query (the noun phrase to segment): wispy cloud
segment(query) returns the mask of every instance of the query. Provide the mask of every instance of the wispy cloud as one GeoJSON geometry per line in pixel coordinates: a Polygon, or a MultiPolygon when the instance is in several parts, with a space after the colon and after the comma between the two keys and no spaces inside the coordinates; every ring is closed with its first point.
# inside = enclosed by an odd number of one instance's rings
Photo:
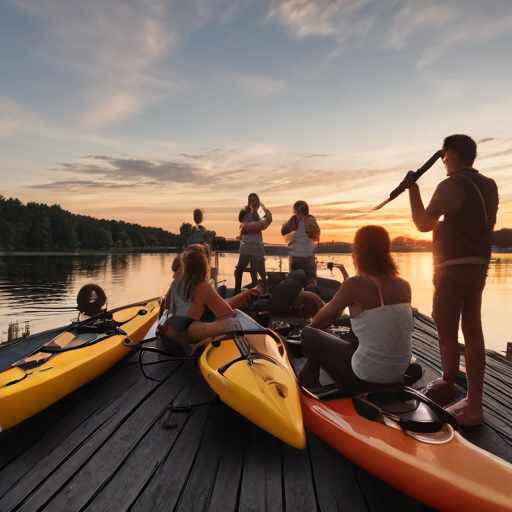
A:
{"type": "Polygon", "coordinates": [[[512,148],[508,148],[508,149],[487,154],[484,155],[479,157],[480,159],[484,159],[496,157],[509,155],[512,154],[512,148]]]}
{"type": "Polygon", "coordinates": [[[110,0],[106,2],[102,0],[10,0],[20,9],[46,22],[46,33],[39,52],[46,60],[75,75],[82,83],[82,89],[77,92],[78,100],[84,104],[79,120],[87,128],[97,128],[109,123],[127,118],[141,110],[183,90],[190,85],[190,81],[175,69],[169,69],[162,63],[179,45],[181,40],[191,31],[212,20],[224,22],[232,16],[235,6],[226,0],[193,0],[167,3],[160,0],[110,0]]]}
{"type": "Polygon", "coordinates": [[[457,44],[494,39],[502,34],[512,32],[512,13],[509,2],[498,0],[488,3],[483,3],[477,0],[467,0],[462,4],[449,3],[438,0],[426,0],[419,3],[412,0],[389,0],[385,2],[374,0],[287,0],[275,2],[268,12],[267,21],[276,21],[283,25],[291,34],[299,39],[310,36],[320,36],[331,37],[341,45],[353,44],[358,45],[370,40],[386,45],[397,50],[401,50],[408,46],[413,39],[421,40],[422,52],[416,67],[420,69],[430,66],[457,44]]]}
{"type": "Polygon", "coordinates": [[[52,170],[60,172],[78,174],[83,177],[94,177],[94,179],[87,179],[59,180],[48,183],[32,185],[32,188],[41,188],[45,189],[56,188],[61,189],[65,188],[74,189],[78,187],[90,187],[95,188],[103,186],[107,188],[118,186],[128,187],[133,186],[147,186],[179,184],[189,184],[201,182],[211,182],[200,168],[190,164],[173,160],[165,161],[158,161],[136,158],[110,157],[98,155],[85,157],[103,162],[102,164],[76,162],[59,164],[52,170]]]}

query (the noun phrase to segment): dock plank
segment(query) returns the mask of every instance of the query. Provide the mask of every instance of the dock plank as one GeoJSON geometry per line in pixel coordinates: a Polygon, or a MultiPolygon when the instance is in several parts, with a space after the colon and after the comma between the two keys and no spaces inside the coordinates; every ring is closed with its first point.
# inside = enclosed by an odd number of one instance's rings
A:
{"type": "MultiPolygon", "coordinates": [[[[30,457],[32,453],[28,453],[22,464],[33,464],[26,473],[0,500],[0,510],[10,510],[30,496],[27,501],[44,503],[69,479],[68,468],[75,467],[75,461],[101,447],[105,439],[144,399],[147,394],[158,385],[153,381],[148,381],[139,375],[137,379],[119,395],[98,409],[92,405],[90,409],[96,409],[94,413],[90,415],[65,437],[49,452],[37,462],[30,457]]],[[[162,372],[166,373],[173,370],[162,368],[162,372]]],[[[9,471],[10,466],[6,466],[5,471],[9,471]]],[[[90,400],[93,405],[95,396],[90,400]]]]}
{"type": "Polygon", "coordinates": [[[157,469],[150,482],[134,503],[131,510],[135,512],[143,512],[157,510],[174,510],[180,498],[184,486],[188,478],[191,468],[196,457],[205,428],[207,419],[210,413],[211,405],[194,411],[189,415],[180,435],[162,464],[157,469]]]}
{"type": "MultiPolygon", "coordinates": [[[[80,510],[87,504],[112,474],[116,472],[130,454],[142,440],[158,420],[166,409],[168,402],[178,395],[184,386],[183,377],[189,372],[182,366],[170,375],[125,418],[123,422],[103,427],[92,435],[59,470],[58,474],[53,476],[51,489],[47,490],[42,488],[41,491],[45,491],[45,497],[60,484],[64,490],[56,493],[46,506],[50,509],[61,510],[80,510]],[[96,448],[101,445],[101,449],[96,448]]],[[[33,498],[40,503],[41,499],[39,491],[33,498]]]]}
{"type": "Polygon", "coordinates": [[[228,442],[233,422],[232,414],[226,415],[226,407],[216,405],[212,410],[206,425],[204,435],[200,444],[198,453],[180,500],[175,510],[179,512],[198,512],[207,510],[209,505],[217,477],[217,471],[224,451],[228,442]]]}
{"type": "MultiPolygon", "coordinates": [[[[110,511],[127,510],[149,484],[181,434],[189,418],[190,413],[174,413],[170,419],[161,415],[135,447],[118,466],[118,470],[111,471],[109,476],[90,499],[85,510],[103,512],[110,511]],[[164,420],[172,423],[173,428],[163,428],[164,420]]],[[[211,395],[201,383],[187,378],[178,394],[173,400],[174,404],[183,402],[198,403],[210,399],[211,395]]],[[[97,459],[94,466],[99,466],[102,461],[97,459]]]]}
{"type": "Polygon", "coordinates": [[[307,430],[307,439],[312,465],[314,479],[318,497],[319,507],[322,512],[336,512],[340,511],[367,512],[367,507],[362,493],[354,474],[353,464],[338,452],[311,432],[307,430]]]}
{"type": "Polygon", "coordinates": [[[223,408],[223,415],[231,419],[232,423],[229,437],[221,458],[217,471],[216,481],[218,484],[214,486],[210,500],[210,510],[221,510],[224,512],[234,512],[237,510],[242,478],[244,460],[245,454],[249,444],[250,438],[251,423],[245,418],[231,409],[225,404],[220,403],[216,406],[223,408]]]}
{"type": "Polygon", "coordinates": [[[50,456],[63,440],[71,434],[81,425],[101,410],[108,408],[118,397],[120,393],[137,381],[138,375],[137,369],[128,367],[117,373],[113,379],[108,381],[99,390],[97,386],[104,383],[102,379],[93,382],[62,399],[54,405],[18,426],[6,432],[10,435],[0,439],[1,457],[5,462],[0,473],[0,496],[4,495],[8,490],[18,482],[45,457],[50,456]],[[61,406],[63,401],[62,409],[67,413],[56,422],[45,421],[47,417],[52,418],[56,407],[62,413],[61,406]],[[24,437],[27,422],[33,431],[33,436],[28,441],[24,437]],[[34,423],[33,419],[41,419],[41,427],[37,428],[38,422],[34,423]],[[73,405],[78,394],[77,404],[73,405]]]}
{"type": "Polygon", "coordinates": [[[300,512],[310,512],[318,510],[317,501],[316,490],[313,477],[309,452],[309,447],[303,450],[299,450],[283,443],[282,442],[283,462],[284,488],[285,494],[285,509],[300,512]]]}
{"type": "Polygon", "coordinates": [[[247,450],[244,462],[242,479],[240,491],[239,512],[256,512],[264,510],[268,512],[280,512],[284,510],[282,477],[282,460],[279,442],[276,438],[270,436],[257,426],[251,425],[249,446],[247,450]]]}

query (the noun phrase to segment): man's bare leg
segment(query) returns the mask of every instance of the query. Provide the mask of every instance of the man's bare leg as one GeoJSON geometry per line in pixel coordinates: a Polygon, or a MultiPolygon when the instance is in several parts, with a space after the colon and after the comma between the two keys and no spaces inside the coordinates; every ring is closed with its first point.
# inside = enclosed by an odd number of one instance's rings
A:
{"type": "Polygon", "coordinates": [[[465,341],[466,363],[468,390],[467,399],[462,400],[453,406],[447,409],[462,425],[471,426],[480,424],[483,420],[483,409],[482,405],[483,393],[483,384],[485,368],[485,346],[481,320],[470,321],[462,320],[462,329],[465,341]]]}
{"type": "Polygon", "coordinates": [[[443,380],[452,385],[455,385],[455,380],[458,374],[460,359],[460,355],[458,343],[458,336],[459,318],[444,318],[441,320],[436,319],[436,325],[438,332],[439,342],[443,372],[443,380]]]}
{"type": "Polygon", "coordinates": [[[435,381],[427,386],[426,395],[441,406],[445,406],[451,402],[455,397],[455,380],[458,374],[459,362],[460,357],[458,343],[458,335],[459,315],[455,309],[451,314],[445,311],[435,313],[435,321],[438,332],[439,343],[443,370],[443,376],[442,380],[435,381]]]}

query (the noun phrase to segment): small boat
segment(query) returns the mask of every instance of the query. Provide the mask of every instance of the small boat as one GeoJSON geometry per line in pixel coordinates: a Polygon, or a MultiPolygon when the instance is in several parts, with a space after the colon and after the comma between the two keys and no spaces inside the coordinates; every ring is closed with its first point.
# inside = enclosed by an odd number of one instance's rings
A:
{"type": "Polygon", "coordinates": [[[82,322],[72,324],[68,329],[36,351],[14,363],[0,374],[0,431],[7,430],[51,405],[57,401],[100,375],[134,351],[134,343],[141,341],[157,319],[160,306],[160,297],[99,314],[82,322]]]}
{"type": "Polygon", "coordinates": [[[208,386],[219,396],[222,401],[261,428],[292,446],[301,449],[305,447],[306,441],[297,381],[287,356],[283,342],[277,334],[263,327],[241,311],[237,311],[237,315],[232,322],[232,329],[221,336],[215,337],[205,349],[198,362],[200,372],[208,386]]]}
{"type": "MultiPolygon", "coordinates": [[[[439,406],[417,391],[408,387],[371,392],[354,397],[343,397],[333,384],[316,389],[300,388],[300,396],[305,426],[339,452],[356,464],[410,496],[438,510],[445,511],[512,511],[512,465],[469,442],[459,434],[457,421],[439,406]]],[[[297,346],[297,340],[290,341],[297,346]]]]}

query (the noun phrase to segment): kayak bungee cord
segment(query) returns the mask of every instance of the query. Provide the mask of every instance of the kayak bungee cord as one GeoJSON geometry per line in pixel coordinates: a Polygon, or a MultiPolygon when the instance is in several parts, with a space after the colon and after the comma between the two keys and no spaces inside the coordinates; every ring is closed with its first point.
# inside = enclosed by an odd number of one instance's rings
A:
{"type": "MultiPolygon", "coordinates": [[[[442,152],[443,151],[439,150],[421,167],[414,173],[413,181],[416,182],[426,171],[430,169],[439,158],[442,158],[442,152]]],[[[371,211],[376,211],[380,209],[387,204],[403,193],[406,189],[400,185],[392,191],[387,199],[372,209],[371,211]]]]}

